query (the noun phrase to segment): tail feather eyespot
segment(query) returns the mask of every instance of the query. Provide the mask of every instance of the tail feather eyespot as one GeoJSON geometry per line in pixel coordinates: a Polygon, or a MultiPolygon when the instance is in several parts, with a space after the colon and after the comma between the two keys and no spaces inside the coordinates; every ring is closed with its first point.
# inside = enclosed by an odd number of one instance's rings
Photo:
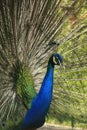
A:
{"type": "Polygon", "coordinates": [[[6,123],[4,122],[1,123],[2,128],[4,128],[6,125],[6,123]]]}

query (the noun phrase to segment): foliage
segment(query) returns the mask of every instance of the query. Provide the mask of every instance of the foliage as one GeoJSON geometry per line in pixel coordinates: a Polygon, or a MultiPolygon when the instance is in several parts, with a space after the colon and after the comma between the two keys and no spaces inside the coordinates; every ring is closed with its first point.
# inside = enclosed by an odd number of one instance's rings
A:
{"type": "MultiPolygon", "coordinates": [[[[62,54],[64,59],[64,63],[65,69],[60,68],[55,71],[55,78],[56,76],[58,80],[53,83],[56,84],[56,83],[59,85],[55,85],[54,98],[58,90],[58,96],[57,98],[58,102],[56,105],[56,102],[53,97],[53,101],[52,104],[54,104],[54,112],[52,106],[52,110],[49,112],[53,114],[53,116],[57,115],[58,114],[60,116],[56,116],[57,119],[63,121],[65,120],[67,123],[67,119],[71,121],[72,115],[76,121],[77,122],[87,123],[87,11],[86,4],[81,5],[81,3],[79,3],[83,1],[80,0],[75,6],[73,10],[72,8],[72,13],[68,12],[70,13],[67,17],[68,20],[65,23],[63,27],[57,37],[58,41],[60,42],[60,46],[58,49],[58,53],[60,53],[62,54]],[[57,114],[56,115],[56,110],[57,110],[57,114]],[[70,18],[74,16],[74,18],[70,18]],[[80,7],[80,11],[79,9],[80,7]]],[[[68,7],[69,2],[68,2],[65,0],[64,1],[68,7]]],[[[65,6],[61,6],[65,9],[65,6]]],[[[87,1],[84,1],[84,3],[87,2],[87,1]]]]}

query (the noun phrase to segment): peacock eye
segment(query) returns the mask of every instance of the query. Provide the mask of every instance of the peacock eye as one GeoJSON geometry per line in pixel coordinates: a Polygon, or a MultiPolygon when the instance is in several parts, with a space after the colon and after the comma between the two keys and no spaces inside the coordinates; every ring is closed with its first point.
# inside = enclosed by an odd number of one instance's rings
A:
{"type": "Polygon", "coordinates": [[[53,57],[53,61],[55,65],[60,65],[60,62],[58,58],[57,57],[53,57]]]}

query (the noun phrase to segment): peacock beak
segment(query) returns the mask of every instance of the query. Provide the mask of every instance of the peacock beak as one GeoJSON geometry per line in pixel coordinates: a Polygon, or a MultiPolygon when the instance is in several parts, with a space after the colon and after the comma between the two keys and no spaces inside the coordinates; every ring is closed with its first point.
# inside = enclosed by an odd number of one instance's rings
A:
{"type": "Polygon", "coordinates": [[[60,67],[64,69],[65,71],[65,67],[63,63],[64,62],[60,63],[60,67]]]}

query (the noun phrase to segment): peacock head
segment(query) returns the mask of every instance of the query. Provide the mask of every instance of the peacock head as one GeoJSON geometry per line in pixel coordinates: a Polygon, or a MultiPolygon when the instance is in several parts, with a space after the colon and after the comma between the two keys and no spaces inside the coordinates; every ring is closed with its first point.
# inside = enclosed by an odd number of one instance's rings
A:
{"type": "Polygon", "coordinates": [[[63,59],[61,55],[57,53],[56,53],[52,54],[52,55],[49,60],[49,62],[53,65],[62,65],[63,63],[63,59]]]}

